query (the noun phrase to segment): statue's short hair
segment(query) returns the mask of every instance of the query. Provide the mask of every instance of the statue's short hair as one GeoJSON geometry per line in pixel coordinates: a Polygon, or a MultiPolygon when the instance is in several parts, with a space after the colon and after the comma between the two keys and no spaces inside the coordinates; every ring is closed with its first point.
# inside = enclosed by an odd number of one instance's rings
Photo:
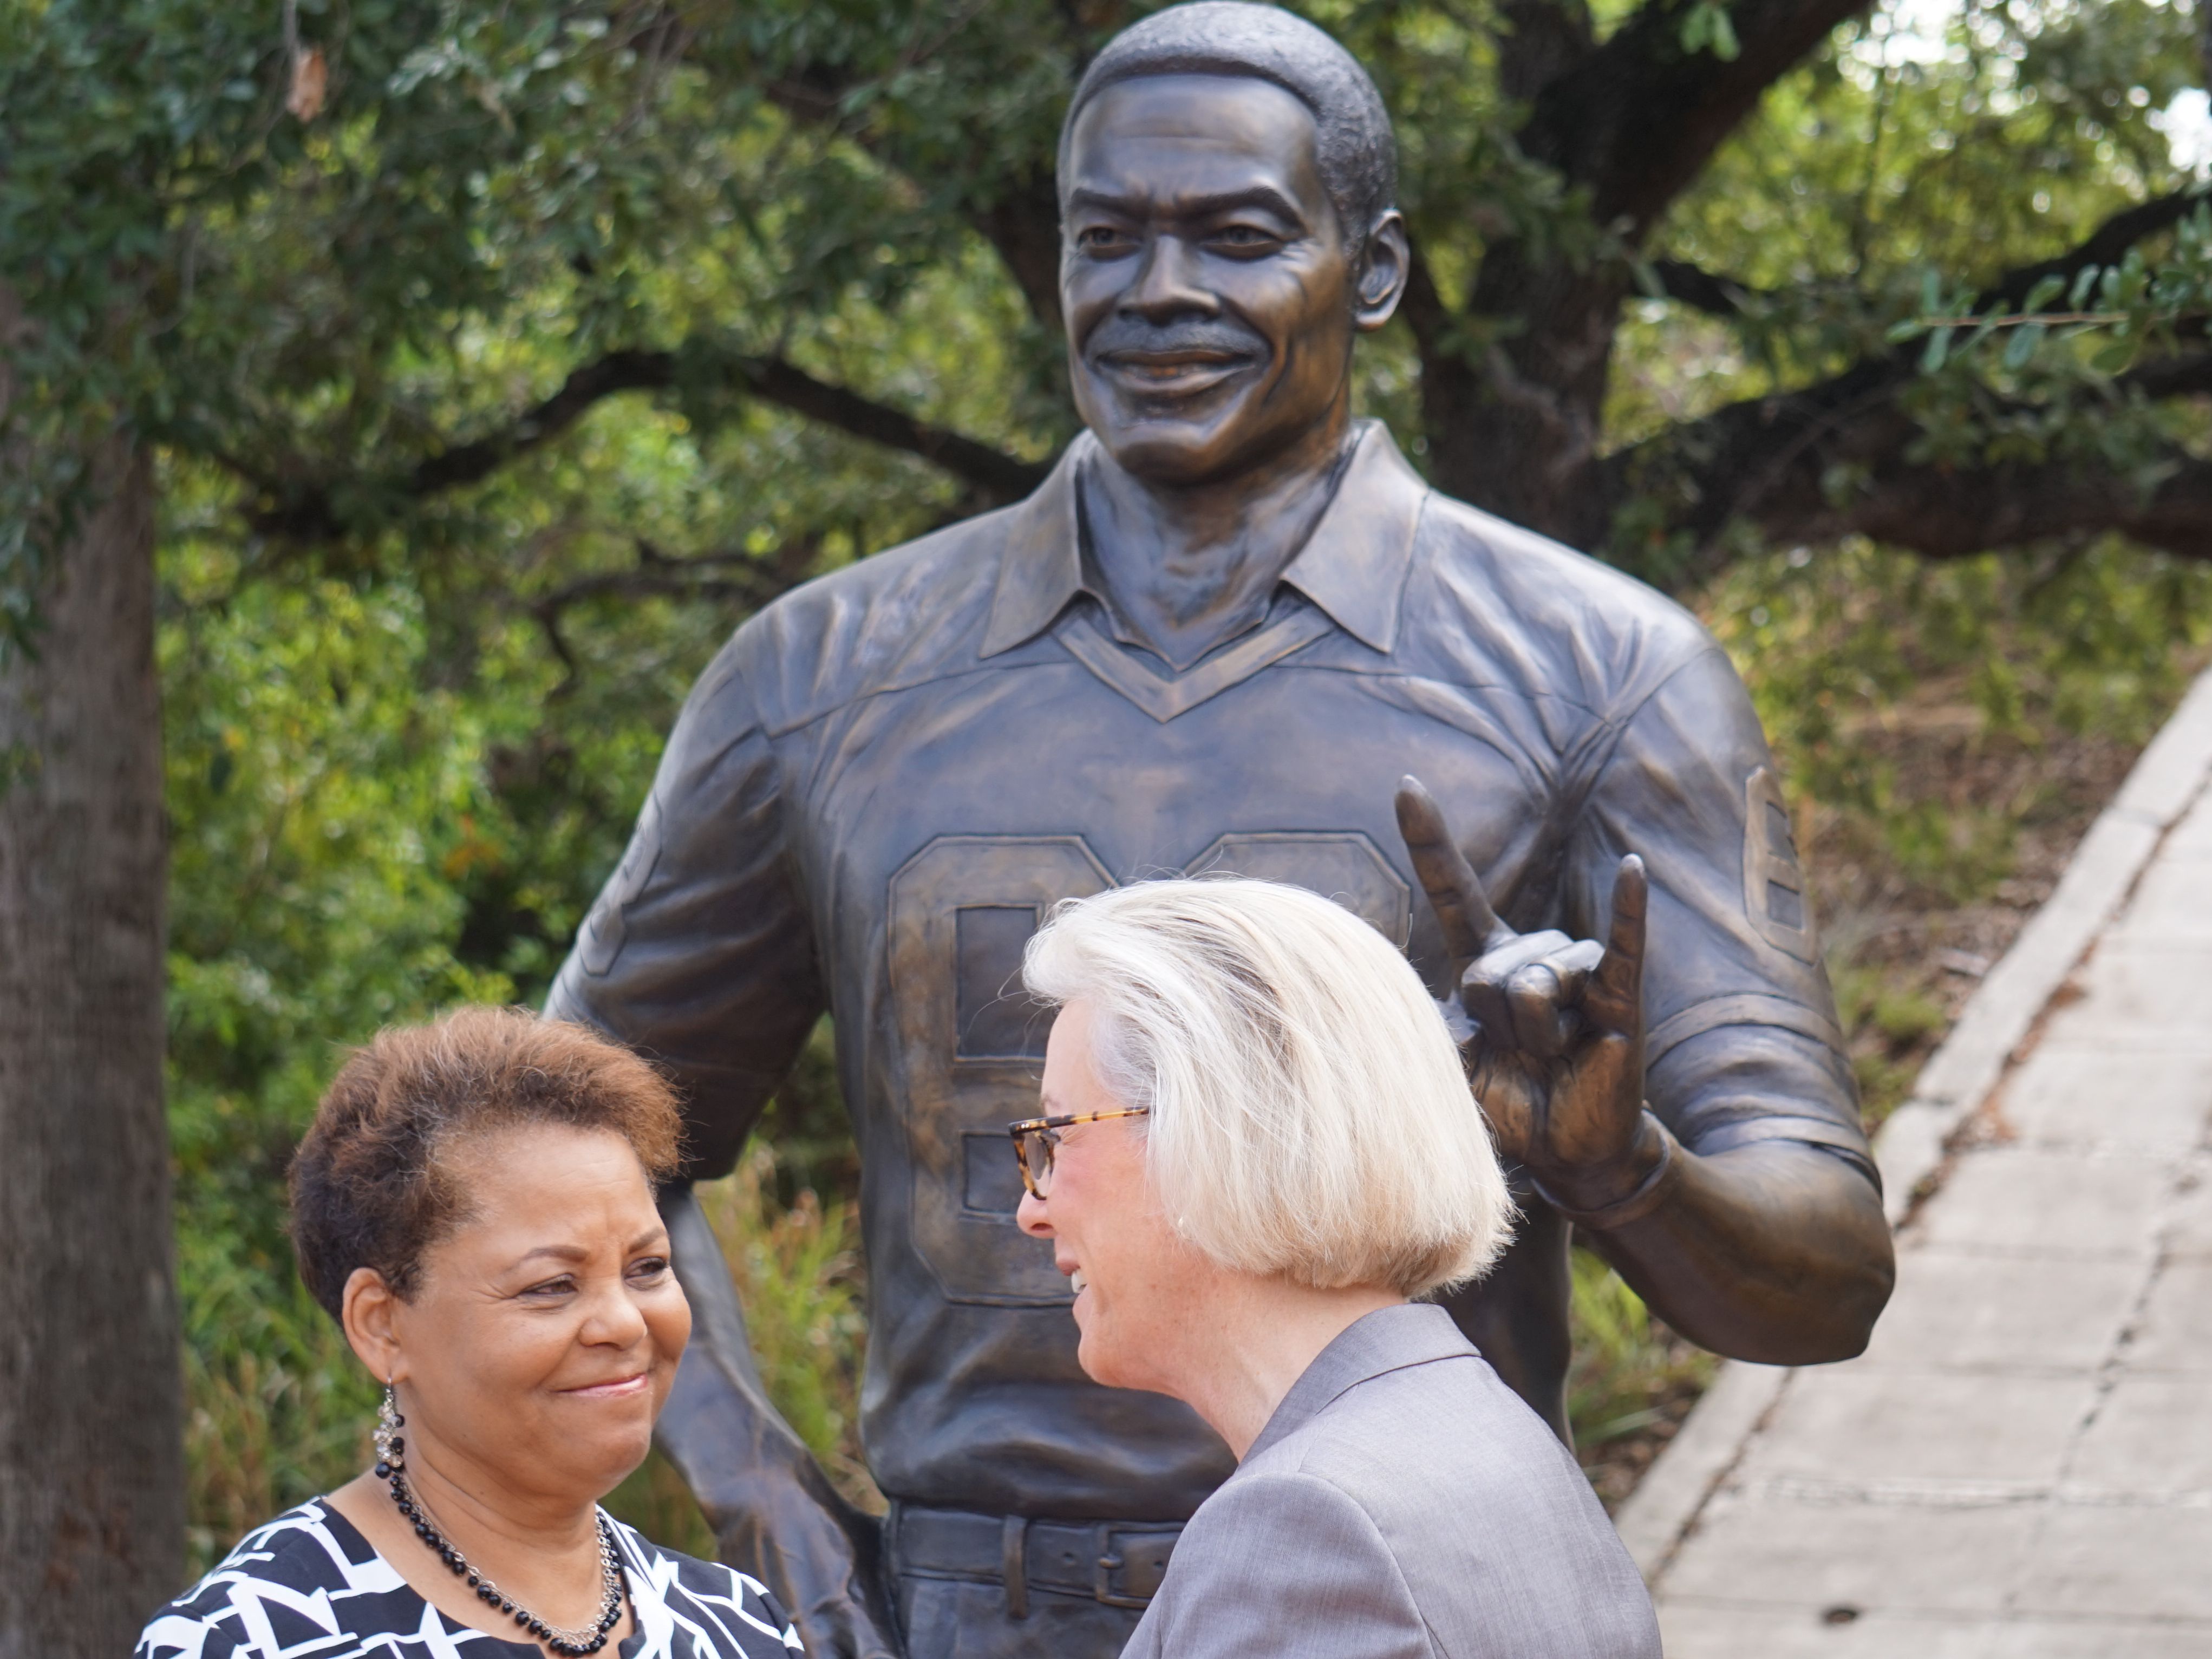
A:
{"type": "Polygon", "coordinates": [[[1382,215],[1395,205],[1396,153],[1389,113],[1373,82],[1356,59],[1322,29],[1278,7],[1236,0],[1196,0],[1156,13],[1114,37],[1091,64],[1078,85],[1063,126],[1058,155],[1063,181],[1074,124],[1085,104],[1105,88],[1124,81],[1156,76],[1191,75],[1255,78],[1277,84],[1299,99],[1311,112],[1316,127],[1318,170],[1348,243],[1360,247],[1382,215]]]}

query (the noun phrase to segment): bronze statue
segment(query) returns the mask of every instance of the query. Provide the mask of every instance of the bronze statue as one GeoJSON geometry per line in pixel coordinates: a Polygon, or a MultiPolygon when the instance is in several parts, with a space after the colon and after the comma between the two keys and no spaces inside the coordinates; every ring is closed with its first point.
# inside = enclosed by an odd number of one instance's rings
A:
{"type": "Polygon", "coordinates": [[[1079,86],[1062,140],[1063,295],[1083,435],[1030,500],[872,557],[789,593],[741,628],[688,700],[629,850],[586,924],[548,1006],[637,1044],[672,1071],[689,1096],[691,1173],[723,1173],[825,1009],[860,1149],[872,1328],[861,1425],[872,1472],[893,1508],[882,1528],[844,1506],[764,1399],[714,1240],[684,1194],[667,1200],[699,1328],[661,1432],[735,1561],[783,1593],[817,1654],[1111,1656],[1158,1582],[1179,1523],[1231,1468],[1226,1449],[1176,1401],[1094,1387],[1079,1371],[1065,1285],[1012,1219],[1022,1188],[1003,1125],[1032,1112],[1043,1023],[1013,992],[1024,941],[1054,901],[1164,872],[1222,870],[1299,884],[1336,898],[1403,946],[1464,1021],[1472,1066],[1526,1214],[1503,1265],[1449,1306],[1498,1372],[1563,1435],[1571,1227],[1578,1227],[1670,1324],[1717,1352],[1778,1364],[1838,1359],[1862,1348],[1892,1279],[1889,1240],[1769,751],[1738,676],[1691,617],[1599,563],[1427,489],[1380,427],[1349,417],[1351,351],[1398,303],[1408,266],[1388,117],[1365,73],[1324,33],[1270,7],[1206,3],[1158,13],[1109,44],[1079,86]]]}

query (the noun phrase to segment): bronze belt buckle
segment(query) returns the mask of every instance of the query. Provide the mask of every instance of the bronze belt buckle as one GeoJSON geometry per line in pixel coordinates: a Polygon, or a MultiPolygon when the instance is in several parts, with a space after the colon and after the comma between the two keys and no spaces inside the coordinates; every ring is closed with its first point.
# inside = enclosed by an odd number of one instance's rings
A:
{"type": "Polygon", "coordinates": [[[1178,1533],[1119,1530],[1110,1526],[1101,1528],[1101,1552],[1095,1563],[1093,1595],[1101,1604],[1139,1610],[1148,1607],[1164,1579],[1178,1533]],[[1121,1593],[1115,1593],[1114,1574],[1123,1573],[1121,1593]],[[1117,1543],[1126,1539],[1128,1547],[1117,1548],[1117,1543]]]}

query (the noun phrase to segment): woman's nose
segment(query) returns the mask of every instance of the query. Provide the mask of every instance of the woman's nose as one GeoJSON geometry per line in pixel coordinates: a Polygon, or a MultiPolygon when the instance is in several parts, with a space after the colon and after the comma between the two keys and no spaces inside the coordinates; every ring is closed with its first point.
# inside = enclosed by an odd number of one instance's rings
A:
{"type": "Polygon", "coordinates": [[[594,1298],[579,1334],[583,1341],[623,1347],[631,1346],[643,1337],[647,1323],[627,1284],[611,1287],[594,1298]]]}
{"type": "Polygon", "coordinates": [[[1035,1195],[1025,1192],[1019,1203],[1016,1214],[1017,1225],[1026,1234],[1036,1238],[1048,1238],[1054,1236],[1048,1215],[1046,1203],[1035,1195]]]}

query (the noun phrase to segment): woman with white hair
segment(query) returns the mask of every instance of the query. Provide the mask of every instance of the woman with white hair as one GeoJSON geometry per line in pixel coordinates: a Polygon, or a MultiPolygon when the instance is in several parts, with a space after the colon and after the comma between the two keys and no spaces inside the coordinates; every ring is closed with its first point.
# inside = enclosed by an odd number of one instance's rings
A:
{"type": "Polygon", "coordinates": [[[1374,930],[1329,901],[1291,887],[1248,880],[1180,880],[1137,884],[1060,906],[1030,944],[1024,975],[1031,993],[1059,1006],[1044,1066],[1042,1117],[1012,1127],[1028,1189],[1018,1218],[1073,1281],[1081,1366],[1097,1382],[1181,1398],[1223,1437],[1240,1467],[1191,1519],[1125,1656],[1178,1659],[1511,1656],[1513,1659],[1656,1659],[1660,1644],[1650,1604],[1633,1565],[1568,1451],[1492,1370],[1443,1310],[1413,1299],[1482,1273],[1509,1237],[1512,1203],[1444,1020],[1409,964],[1374,930]]]}

